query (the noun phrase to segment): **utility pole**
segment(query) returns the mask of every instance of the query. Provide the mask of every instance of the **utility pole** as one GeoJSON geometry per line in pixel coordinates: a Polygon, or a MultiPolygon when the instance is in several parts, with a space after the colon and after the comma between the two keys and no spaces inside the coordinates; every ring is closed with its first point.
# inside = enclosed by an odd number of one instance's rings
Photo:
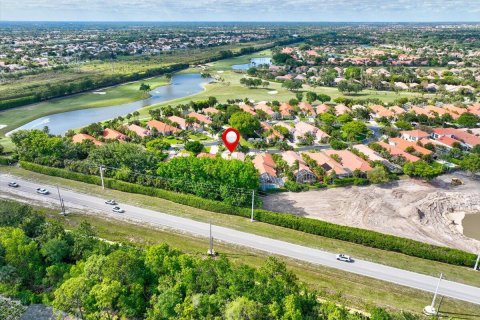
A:
{"type": "Polygon", "coordinates": [[[209,242],[209,249],[207,253],[207,254],[211,256],[215,256],[216,254],[213,247],[213,243],[212,230],[212,226],[210,221],[209,227],[210,231],[209,242]]]}
{"type": "Polygon", "coordinates": [[[59,198],[60,205],[61,209],[61,213],[62,215],[66,215],[65,207],[64,205],[64,201],[60,194],[59,187],[57,184],[57,190],[59,198]]]}
{"type": "Polygon", "coordinates": [[[437,314],[437,313],[434,306],[435,306],[436,296],[437,298],[438,291],[441,281],[443,278],[443,273],[441,273],[440,276],[439,280],[436,287],[434,295],[432,301],[431,305],[425,307],[423,311],[424,313],[424,314],[433,316],[437,314]]]}
{"type": "Polygon", "coordinates": [[[476,260],[475,267],[474,265],[474,270],[478,270],[478,268],[480,261],[480,253],[479,253],[476,260]]]}
{"type": "Polygon", "coordinates": [[[254,220],[254,202],[255,194],[255,190],[253,190],[252,193],[252,198],[251,213],[251,217],[250,221],[253,222],[254,220]]]}
{"type": "Polygon", "coordinates": [[[100,171],[101,183],[103,191],[105,189],[104,182],[104,178],[103,173],[105,169],[106,168],[102,165],[100,165],[99,169],[100,171]]]}

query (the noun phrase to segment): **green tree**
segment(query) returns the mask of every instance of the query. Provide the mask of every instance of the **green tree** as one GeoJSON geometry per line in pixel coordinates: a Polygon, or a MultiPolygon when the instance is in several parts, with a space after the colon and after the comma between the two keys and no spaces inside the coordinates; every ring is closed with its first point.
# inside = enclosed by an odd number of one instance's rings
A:
{"type": "Polygon", "coordinates": [[[75,277],[67,280],[56,290],[54,294],[55,298],[53,302],[53,306],[58,309],[77,316],[81,319],[85,319],[85,309],[86,301],[88,296],[89,288],[86,279],[83,277],[75,277]]]}
{"type": "Polygon", "coordinates": [[[201,153],[204,147],[203,144],[198,141],[188,141],[185,145],[185,150],[192,152],[196,155],[196,154],[201,153]]]}
{"type": "Polygon", "coordinates": [[[317,94],[314,92],[308,91],[306,94],[306,100],[310,103],[312,103],[317,100],[317,94]]]}
{"type": "Polygon", "coordinates": [[[414,177],[420,177],[427,180],[430,180],[443,173],[443,167],[437,163],[429,164],[422,160],[420,161],[412,162],[408,162],[404,165],[403,170],[405,174],[414,177]]]}
{"type": "Polygon", "coordinates": [[[68,244],[65,240],[59,239],[49,239],[43,246],[42,244],[41,253],[45,258],[49,262],[53,264],[61,262],[69,256],[70,252],[70,248],[68,244]]]}
{"type": "Polygon", "coordinates": [[[238,130],[243,137],[247,138],[256,136],[256,133],[260,131],[261,127],[260,121],[254,116],[248,113],[244,112],[237,112],[232,115],[228,123],[234,128],[238,130]]]}
{"type": "Polygon", "coordinates": [[[146,84],[142,82],[140,85],[139,90],[145,92],[151,91],[151,86],[148,84],[146,84]]]}
{"type": "Polygon", "coordinates": [[[477,173],[480,172],[480,154],[476,153],[473,153],[466,155],[462,161],[461,162],[461,167],[473,173],[477,173]]]}
{"type": "Polygon", "coordinates": [[[375,184],[380,183],[388,182],[389,180],[388,175],[384,167],[382,166],[376,166],[371,170],[367,171],[367,177],[370,182],[375,184]]]}
{"type": "Polygon", "coordinates": [[[349,140],[350,141],[358,141],[365,138],[369,131],[365,123],[361,121],[350,121],[342,126],[341,128],[343,132],[343,137],[349,140]]]}
{"type": "Polygon", "coordinates": [[[261,306],[256,302],[249,299],[245,297],[239,297],[227,304],[225,308],[225,316],[224,314],[226,320],[239,320],[237,319],[252,320],[259,319],[263,318],[261,310],[261,306]]]}
{"type": "Polygon", "coordinates": [[[457,122],[460,126],[468,128],[473,128],[477,126],[477,122],[478,124],[480,121],[480,117],[474,114],[468,112],[464,112],[466,113],[461,114],[459,118],[458,117],[457,122]]]}

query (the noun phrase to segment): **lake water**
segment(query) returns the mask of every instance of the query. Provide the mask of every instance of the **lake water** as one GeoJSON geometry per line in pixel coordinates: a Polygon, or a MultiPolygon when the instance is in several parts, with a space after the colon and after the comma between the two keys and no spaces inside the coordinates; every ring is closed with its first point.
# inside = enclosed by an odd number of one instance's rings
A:
{"type": "Polygon", "coordinates": [[[246,70],[252,67],[260,65],[266,65],[264,64],[271,65],[271,58],[265,57],[261,58],[252,58],[250,61],[250,63],[244,64],[240,64],[232,65],[232,69],[235,70],[246,70]]]}
{"type": "Polygon", "coordinates": [[[465,236],[479,240],[480,240],[480,213],[475,213],[477,214],[467,214],[463,220],[462,224],[465,236]]]}
{"type": "Polygon", "coordinates": [[[80,128],[95,122],[99,122],[127,114],[144,107],[178,98],[195,94],[203,91],[203,85],[209,82],[211,79],[202,78],[200,74],[193,73],[191,74],[181,74],[173,76],[169,85],[162,86],[150,91],[151,97],[146,99],[124,104],[97,108],[92,108],[59,113],[39,118],[20,127],[8,133],[9,134],[17,130],[34,129],[41,129],[45,126],[48,126],[51,134],[63,134],[70,129],[80,128]]]}

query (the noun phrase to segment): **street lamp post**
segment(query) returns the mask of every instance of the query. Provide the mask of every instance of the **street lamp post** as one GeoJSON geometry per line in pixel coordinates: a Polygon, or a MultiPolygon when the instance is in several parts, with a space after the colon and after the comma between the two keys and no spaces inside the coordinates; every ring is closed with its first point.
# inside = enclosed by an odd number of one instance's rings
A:
{"type": "Polygon", "coordinates": [[[212,226],[210,221],[209,228],[210,232],[209,239],[209,250],[207,252],[208,255],[211,256],[215,256],[216,254],[213,247],[213,243],[212,230],[212,226]]]}
{"type": "Polygon", "coordinates": [[[478,270],[478,268],[480,261],[480,253],[479,253],[476,260],[474,268],[474,270],[478,270]]]}
{"type": "Polygon", "coordinates": [[[106,168],[102,165],[101,164],[99,168],[101,180],[102,189],[104,190],[105,189],[104,182],[104,178],[103,173],[105,169],[106,168]]]}
{"type": "Polygon", "coordinates": [[[252,193],[252,197],[251,212],[251,217],[250,221],[253,222],[254,220],[254,204],[255,190],[253,190],[252,193]]]}
{"type": "Polygon", "coordinates": [[[441,272],[440,277],[435,290],[431,305],[426,306],[423,311],[424,313],[424,314],[428,315],[433,316],[437,314],[437,312],[435,308],[435,302],[437,297],[438,291],[441,281],[443,278],[443,272],[442,274],[441,272]]]}

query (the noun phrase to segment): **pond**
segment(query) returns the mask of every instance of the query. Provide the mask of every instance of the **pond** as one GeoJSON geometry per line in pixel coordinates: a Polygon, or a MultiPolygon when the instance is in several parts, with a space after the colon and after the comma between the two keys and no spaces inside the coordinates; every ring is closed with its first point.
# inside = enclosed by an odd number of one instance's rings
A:
{"type": "Polygon", "coordinates": [[[261,58],[252,58],[249,63],[244,64],[240,64],[232,65],[232,69],[235,70],[246,70],[250,68],[251,67],[262,65],[271,65],[271,58],[267,57],[263,57],[261,58]]]}
{"type": "Polygon", "coordinates": [[[125,115],[141,108],[167,101],[192,95],[204,91],[203,85],[209,82],[212,79],[202,78],[200,74],[193,73],[191,74],[179,74],[173,76],[169,85],[162,86],[150,91],[151,97],[141,100],[129,103],[97,108],[91,108],[65,112],[55,114],[39,118],[24,125],[8,133],[7,135],[17,130],[36,129],[41,129],[45,126],[49,127],[50,133],[55,134],[63,134],[70,129],[79,128],[90,124],[94,122],[99,122],[125,115]]]}
{"type": "Polygon", "coordinates": [[[464,235],[471,238],[475,239],[480,240],[480,213],[477,213],[473,214],[466,214],[465,217],[462,222],[463,230],[464,235]]]}

